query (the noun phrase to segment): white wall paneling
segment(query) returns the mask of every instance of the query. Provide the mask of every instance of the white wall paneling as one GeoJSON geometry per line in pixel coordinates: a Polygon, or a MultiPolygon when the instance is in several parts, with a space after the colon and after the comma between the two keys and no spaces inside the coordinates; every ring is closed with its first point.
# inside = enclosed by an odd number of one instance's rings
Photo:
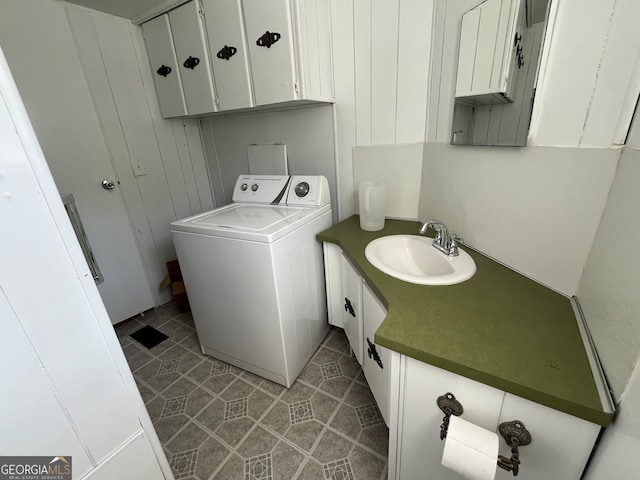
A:
{"type": "Polygon", "coordinates": [[[372,34],[369,40],[371,51],[371,69],[370,73],[371,85],[371,144],[384,144],[395,143],[396,134],[398,57],[398,40],[400,32],[398,28],[399,0],[388,0],[383,2],[371,1],[371,24],[372,34]]]}
{"type": "MultiPolygon", "coordinates": [[[[371,78],[372,46],[371,40],[372,34],[372,11],[371,0],[353,0],[354,12],[353,34],[354,38],[354,61],[353,68],[355,72],[354,79],[356,126],[356,145],[368,145],[372,143],[371,131],[372,101],[371,78]]],[[[387,68],[395,68],[395,65],[388,65],[387,68]]],[[[334,48],[341,48],[334,43],[334,48]]],[[[393,24],[388,27],[394,29],[393,24]]]]}
{"type": "Polygon", "coordinates": [[[424,141],[425,135],[429,70],[432,36],[432,30],[434,3],[426,1],[399,1],[399,10],[398,27],[399,31],[398,46],[397,101],[396,110],[397,114],[395,143],[412,143],[424,141]]]}
{"type": "Polygon", "coordinates": [[[640,71],[638,67],[640,40],[634,27],[635,21],[640,15],[640,4],[634,0],[607,0],[595,3],[587,8],[578,0],[572,0],[565,2],[552,2],[554,16],[551,30],[548,34],[549,42],[545,42],[543,60],[531,125],[530,143],[537,145],[604,147],[623,143],[640,89],[640,71]]]}
{"type": "Polygon", "coordinates": [[[353,29],[354,25],[354,5],[353,0],[332,0],[331,7],[331,15],[335,91],[334,120],[335,130],[334,134],[337,163],[337,185],[338,219],[342,220],[351,216],[354,211],[353,178],[352,167],[352,146],[356,144],[356,102],[354,86],[355,82],[355,58],[353,29]]]}
{"type": "Polygon", "coordinates": [[[573,295],[576,291],[584,263],[592,244],[619,158],[619,150],[603,149],[464,147],[439,144],[426,144],[424,151],[424,159],[419,218],[439,218],[473,247],[505,263],[516,270],[567,295],[573,295]]]}

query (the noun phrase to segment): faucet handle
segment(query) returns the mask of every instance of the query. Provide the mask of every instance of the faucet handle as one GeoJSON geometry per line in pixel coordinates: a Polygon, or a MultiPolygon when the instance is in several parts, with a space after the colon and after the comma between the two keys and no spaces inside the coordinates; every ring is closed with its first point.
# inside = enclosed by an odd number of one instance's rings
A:
{"type": "Polygon", "coordinates": [[[451,236],[450,237],[452,246],[458,245],[456,244],[458,243],[464,243],[464,239],[460,237],[456,234],[451,234],[451,236]]]}

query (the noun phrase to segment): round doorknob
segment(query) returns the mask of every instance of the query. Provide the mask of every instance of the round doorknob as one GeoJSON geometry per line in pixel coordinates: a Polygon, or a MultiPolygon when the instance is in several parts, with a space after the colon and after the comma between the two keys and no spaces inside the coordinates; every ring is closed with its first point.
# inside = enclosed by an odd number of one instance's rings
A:
{"type": "Polygon", "coordinates": [[[102,187],[107,190],[112,190],[115,188],[115,184],[113,180],[108,179],[104,179],[101,183],[102,187]]]}

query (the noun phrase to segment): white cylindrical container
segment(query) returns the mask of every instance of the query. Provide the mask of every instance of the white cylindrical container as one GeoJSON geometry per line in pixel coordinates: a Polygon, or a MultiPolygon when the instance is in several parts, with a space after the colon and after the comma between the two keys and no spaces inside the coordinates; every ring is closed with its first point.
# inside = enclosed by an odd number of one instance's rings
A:
{"type": "Polygon", "coordinates": [[[383,229],[385,222],[386,200],[386,183],[382,182],[365,181],[359,184],[358,192],[360,223],[361,230],[370,231],[377,231],[383,229]]]}

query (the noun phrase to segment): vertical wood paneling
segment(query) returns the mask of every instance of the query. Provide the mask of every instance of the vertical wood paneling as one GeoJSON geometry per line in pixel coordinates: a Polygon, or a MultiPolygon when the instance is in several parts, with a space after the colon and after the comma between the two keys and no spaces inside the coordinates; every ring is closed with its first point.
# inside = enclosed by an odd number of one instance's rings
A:
{"type": "Polygon", "coordinates": [[[429,79],[429,66],[431,54],[431,46],[433,2],[421,0],[401,0],[399,6],[399,28],[398,51],[396,143],[406,143],[423,142],[425,138],[425,127],[427,112],[427,87],[429,79]]]}
{"type": "Polygon", "coordinates": [[[215,137],[212,128],[213,122],[209,119],[205,119],[200,121],[201,127],[202,139],[204,152],[207,162],[212,188],[213,203],[215,207],[220,207],[224,205],[225,194],[223,181],[221,174],[220,164],[217,152],[215,137]]]}
{"type": "Polygon", "coordinates": [[[170,123],[176,146],[179,160],[177,167],[180,171],[179,176],[182,180],[187,192],[189,205],[189,210],[182,218],[202,211],[198,194],[197,185],[193,169],[191,163],[189,148],[185,130],[184,119],[173,119],[170,123]]]}
{"type": "Polygon", "coordinates": [[[332,0],[331,13],[335,91],[336,102],[333,108],[337,163],[337,177],[339,181],[337,196],[339,209],[338,218],[342,220],[352,215],[354,211],[354,200],[352,158],[352,148],[356,143],[356,105],[355,84],[354,15],[354,0],[332,0]]]}
{"type": "Polygon", "coordinates": [[[398,53],[398,28],[399,0],[387,0],[383,2],[373,1],[371,5],[371,125],[371,144],[391,144],[396,142],[396,111],[397,89],[398,53]]]}
{"type": "Polygon", "coordinates": [[[620,0],[616,2],[601,62],[596,85],[580,145],[590,146],[595,145],[608,146],[614,144],[620,145],[624,143],[640,89],[640,36],[637,30],[640,17],[640,3],[636,0],[620,0]]]}
{"type": "Polygon", "coordinates": [[[184,122],[185,131],[193,170],[196,182],[196,184],[201,211],[211,210],[214,206],[212,194],[212,190],[203,150],[199,124],[198,120],[189,119],[185,119],[184,122]]]}
{"type": "Polygon", "coordinates": [[[371,55],[372,46],[371,39],[372,32],[371,27],[371,0],[354,0],[354,21],[353,25],[354,35],[354,58],[355,80],[355,101],[356,145],[371,145],[372,108],[371,71],[372,60],[371,55]]]}
{"type": "Polygon", "coordinates": [[[600,69],[603,50],[609,31],[609,22],[616,0],[603,0],[589,4],[589,8],[585,8],[581,0],[568,0],[556,4],[556,15],[554,19],[550,43],[545,45],[548,54],[539,79],[530,132],[530,143],[537,145],[570,146],[580,146],[585,123],[589,114],[589,108],[600,69]]]}

